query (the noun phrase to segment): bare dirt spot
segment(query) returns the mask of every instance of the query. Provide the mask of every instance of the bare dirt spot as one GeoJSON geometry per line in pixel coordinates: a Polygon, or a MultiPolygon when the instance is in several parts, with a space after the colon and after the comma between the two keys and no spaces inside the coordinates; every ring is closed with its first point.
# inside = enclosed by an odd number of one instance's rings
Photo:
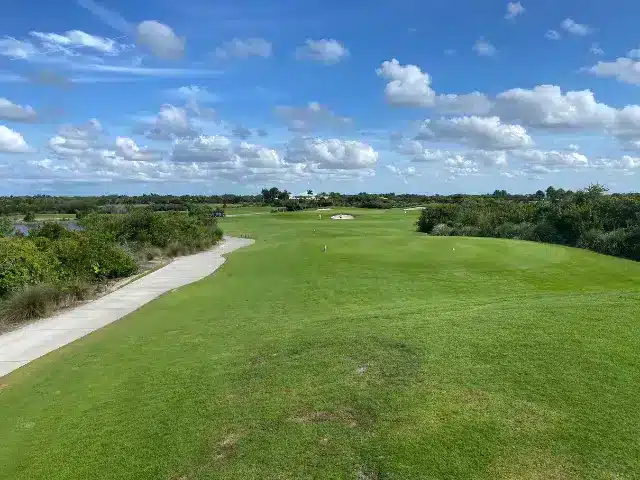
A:
{"type": "Polygon", "coordinates": [[[346,410],[339,410],[335,412],[319,411],[306,413],[293,418],[292,420],[298,423],[305,424],[315,424],[333,422],[341,423],[350,428],[354,428],[358,426],[358,423],[354,415],[350,412],[346,410]]]}
{"type": "Polygon", "coordinates": [[[331,216],[332,221],[333,220],[353,220],[354,218],[354,216],[353,215],[345,214],[339,214],[331,216]]]}
{"type": "Polygon", "coordinates": [[[0,390],[2,390],[10,386],[8,385],[10,384],[3,383],[1,384],[0,385],[0,390]]]}

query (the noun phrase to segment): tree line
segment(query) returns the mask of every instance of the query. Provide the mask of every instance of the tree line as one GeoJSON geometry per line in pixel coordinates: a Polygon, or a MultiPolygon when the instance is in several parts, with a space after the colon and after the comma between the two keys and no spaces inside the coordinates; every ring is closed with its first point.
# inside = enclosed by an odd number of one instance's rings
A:
{"type": "Polygon", "coordinates": [[[600,185],[592,185],[585,189],[577,191],[563,190],[550,187],[545,191],[538,191],[530,201],[518,201],[508,196],[468,197],[460,202],[431,202],[425,206],[416,224],[418,231],[435,235],[452,235],[508,238],[551,243],[589,249],[597,252],[640,261],[640,196],[636,194],[607,195],[605,188],[600,185]]]}
{"type": "MultiPolygon", "coordinates": [[[[539,190],[532,194],[514,194],[500,189],[491,193],[475,195],[467,194],[440,195],[434,194],[372,193],[362,192],[355,194],[345,194],[337,192],[320,192],[313,196],[313,190],[308,190],[306,196],[295,196],[286,190],[271,187],[262,189],[259,194],[249,195],[224,194],[220,195],[172,195],[148,194],[128,196],[123,195],[85,196],[50,196],[46,195],[24,196],[8,196],[0,197],[0,215],[14,215],[31,216],[35,214],[78,214],[82,215],[93,212],[118,213],[126,212],[130,207],[144,205],[155,211],[187,211],[190,204],[215,204],[224,208],[241,205],[266,206],[289,210],[323,207],[348,207],[381,209],[418,206],[431,203],[448,204],[456,204],[471,200],[479,201],[497,199],[523,203],[534,202],[546,198],[549,191],[562,195],[564,190],[551,187],[545,191],[539,190]]],[[[621,197],[640,201],[640,193],[628,193],[624,194],[612,194],[611,197],[621,197]]]]}

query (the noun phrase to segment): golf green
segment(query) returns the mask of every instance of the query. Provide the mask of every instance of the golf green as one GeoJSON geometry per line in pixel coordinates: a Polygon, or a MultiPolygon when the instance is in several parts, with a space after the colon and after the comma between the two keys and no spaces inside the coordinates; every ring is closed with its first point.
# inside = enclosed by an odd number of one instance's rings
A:
{"type": "Polygon", "coordinates": [[[640,472],[640,410],[637,399],[640,382],[640,263],[559,246],[484,238],[431,237],[416,233],[413,224],[420,212],[351,210],[238,216],[220,220],[226,234],[250,234],[257,243],[234,253],[215,275],[162,297],[129,316],[0,379],[0,479],[360,479],[632,479],[640,472]],[[352,213],[354,220],[330,220],[335,213],[352,213]]]}

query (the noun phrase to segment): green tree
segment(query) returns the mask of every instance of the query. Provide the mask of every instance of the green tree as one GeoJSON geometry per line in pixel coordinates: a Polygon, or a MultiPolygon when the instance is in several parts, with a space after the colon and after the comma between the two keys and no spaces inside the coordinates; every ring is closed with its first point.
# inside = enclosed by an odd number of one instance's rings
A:
{"type": "Polygon", "coordinates": [[[27,211],[23,219],[23,221],[28,222],[34,222],[35,220],[35,213],[32,211],[27,211]]]}
{"type": "Polygon", "coordinates": [[[268,204],[272,204],[275,201],[279,199],[281,194],[280,190],[276,187],[273,187],[269,189],[262,189],[261,193],[263,198],[264,203],[268,204]]]}
{"type": "Polygon", "coordinates": [[[13,225],[13,221],[9,217],[5,216],[1,216],[0,219],[0,237],[5,237],[11,235],[14,229],[13,225]]]}

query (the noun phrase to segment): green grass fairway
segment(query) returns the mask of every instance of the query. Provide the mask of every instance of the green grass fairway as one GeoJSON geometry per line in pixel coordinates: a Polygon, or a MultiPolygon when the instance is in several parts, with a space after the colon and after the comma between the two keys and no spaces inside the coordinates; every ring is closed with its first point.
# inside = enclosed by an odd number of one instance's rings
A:
{"type": "Polygon", "coordinates": [[[455,237],[429,237],[413,232],[418,212],[353,210],[356,220],[333,221],[329,215],[348,211],[335,208],[318,219],[318,212],[245,216],[220,221],[227,234],[252,234],[257,243],[234,253],[214,276],[158,299],[130,316],[0,379],[0,478],[13,480],[98,479],[349,479],[368,480],[391,479],[634,479],[640,470],[640,264],[576,249],[525,242],[455,237]]]}

